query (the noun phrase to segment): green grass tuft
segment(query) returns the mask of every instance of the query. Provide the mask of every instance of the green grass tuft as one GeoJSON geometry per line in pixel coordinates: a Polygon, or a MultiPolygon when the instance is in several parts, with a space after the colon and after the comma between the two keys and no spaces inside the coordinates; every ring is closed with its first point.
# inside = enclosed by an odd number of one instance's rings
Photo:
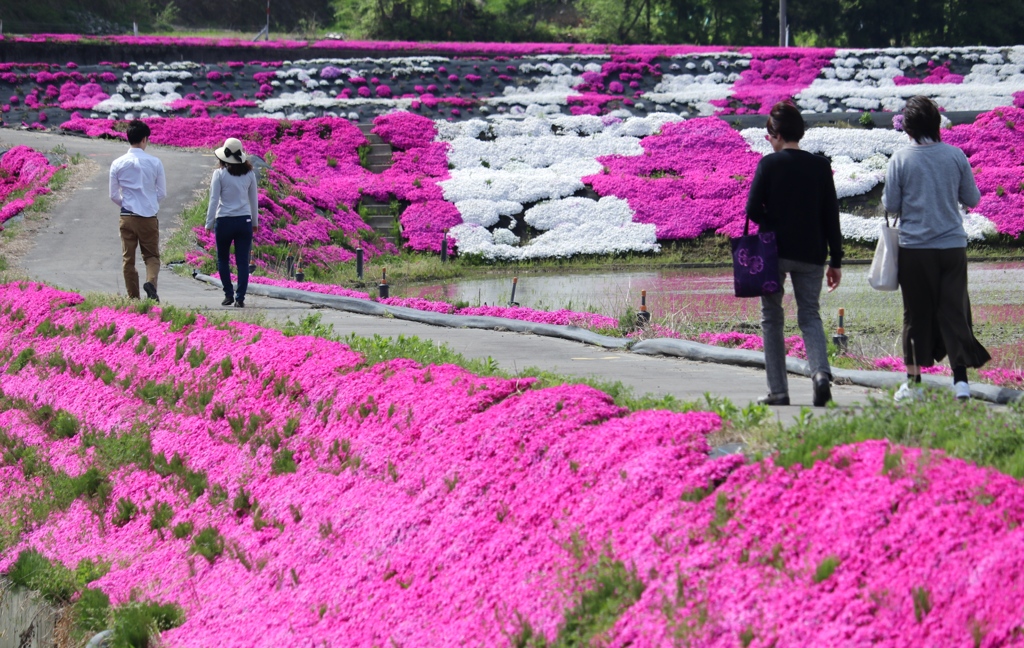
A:
{"type": "MultiPolygon", "coordinates": [[[[981,401],[958,402],[948,389],[926,388],[924,398],[915,402],[895,404],[889,396],[871,397],[864,408],[835,409],[819,417],[804,417],[789,429],[778,428],[769,440],[778,451],[774,461],[781,466],[802,465],[806,467],[829,457],[834,447],[874,439],[887,439],[897,445],[941,450],[950,455],[984,466],[990,466],[1017,478],[1024,478],[1024,402],[1016,402],[1004,408],[994,408],[981,401]]],[[[902,469],[902,458],[894,450],[884,467],[887,474],[894,476],[902,469]]]]}
{"type": "Polygon", "coordinates": [[[812,579],[815,584],[820,583],[830,578],[834,573],[840,562],[839,558],[835,556],[826,556],[818,565],[812,579]]]}

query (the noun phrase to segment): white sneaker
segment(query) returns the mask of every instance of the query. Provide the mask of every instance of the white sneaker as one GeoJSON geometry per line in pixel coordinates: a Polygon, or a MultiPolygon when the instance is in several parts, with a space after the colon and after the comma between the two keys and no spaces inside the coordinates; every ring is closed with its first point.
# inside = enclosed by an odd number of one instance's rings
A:
{"type": "Polygon", "coordinates": [[[923,389],[919,386],[914,386],[908,381],[901,385],[894,395],[895,402],[910,401],[918,400],[923,394],[923,389]]]}
{"type": "Polygon", "coordinates": [[[971,398],[971,394],[970,385],[966,382],[961,381],[954,383],[953,387],[956,399],[959,400],[967,400],[971,398]]]}

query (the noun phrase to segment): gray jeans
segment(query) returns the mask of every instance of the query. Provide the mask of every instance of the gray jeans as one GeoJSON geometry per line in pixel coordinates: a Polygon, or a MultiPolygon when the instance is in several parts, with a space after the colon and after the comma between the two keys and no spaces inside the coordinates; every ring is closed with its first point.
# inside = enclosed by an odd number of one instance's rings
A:
{"type": "MultiPolygon", "coordinates": [[[[819,300],[826,266],[779,258],[780,282],[783,286],[787,272],[790,276],[797,306],[798,322],[806,348],[807,358],[812,374],[822,372],[831,375],[828,361],[826,339],[819,309],[819,300]]],[[[788,394],[788,383],[784,334],[785,313],[783,307],[783,291],[761,297],[763,338],[768,386],[770,394],[788,394]]]]}

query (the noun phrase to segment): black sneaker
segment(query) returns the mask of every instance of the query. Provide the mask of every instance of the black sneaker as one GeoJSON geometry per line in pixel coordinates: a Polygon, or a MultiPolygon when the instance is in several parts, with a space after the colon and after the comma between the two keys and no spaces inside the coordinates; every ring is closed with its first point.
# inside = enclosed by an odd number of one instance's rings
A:
{"type": "Polygon", "coordinates": [[[234,301],[234,306],[237,308],[244,308],[244,300],[240,299],[238,299],[234,301]]]}
{"type": "Polygon", "coordinates": [[[145,282],[143,286],[148,298],[158,303],[160,302],[155,286],[150,282],[145,282]]]}
{"type": "Polygon", "coordinates": [[[790,399],[788,394],[773,394],[769,393],[768,395],[758,398],[757,403],[762,404],[776,406],[786,406],[790,405],[790,399]]]}
{"type": "Polygon", "coordinates": [[[812,377],[813,389],[813,405],[816,407],[823,407],[832,400],[830,389],[831,376],[823,372],[818,372],[812,377]]]}
{"type": "Polygon", "coordinates": [[[222,306],[231,306],[234,302],[234,298],[232,297],[225,297],[225,298],[221,303],[222,306]]]}

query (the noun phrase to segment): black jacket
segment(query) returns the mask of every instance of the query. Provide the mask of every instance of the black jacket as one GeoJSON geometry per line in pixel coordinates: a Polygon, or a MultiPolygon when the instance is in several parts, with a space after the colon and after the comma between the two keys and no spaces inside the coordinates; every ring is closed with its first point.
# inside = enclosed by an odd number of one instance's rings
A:
{"type": "Polygon", "coordinates": [[[798,149],[785,149],[764,157],[758,164],[751,186],[745,212],[762,230],[776,233],[779,257],[823,266],[829,256],[829,266],[840,269],[843,253],[838,204],[830,163],[826,158],[798,149]]]}

